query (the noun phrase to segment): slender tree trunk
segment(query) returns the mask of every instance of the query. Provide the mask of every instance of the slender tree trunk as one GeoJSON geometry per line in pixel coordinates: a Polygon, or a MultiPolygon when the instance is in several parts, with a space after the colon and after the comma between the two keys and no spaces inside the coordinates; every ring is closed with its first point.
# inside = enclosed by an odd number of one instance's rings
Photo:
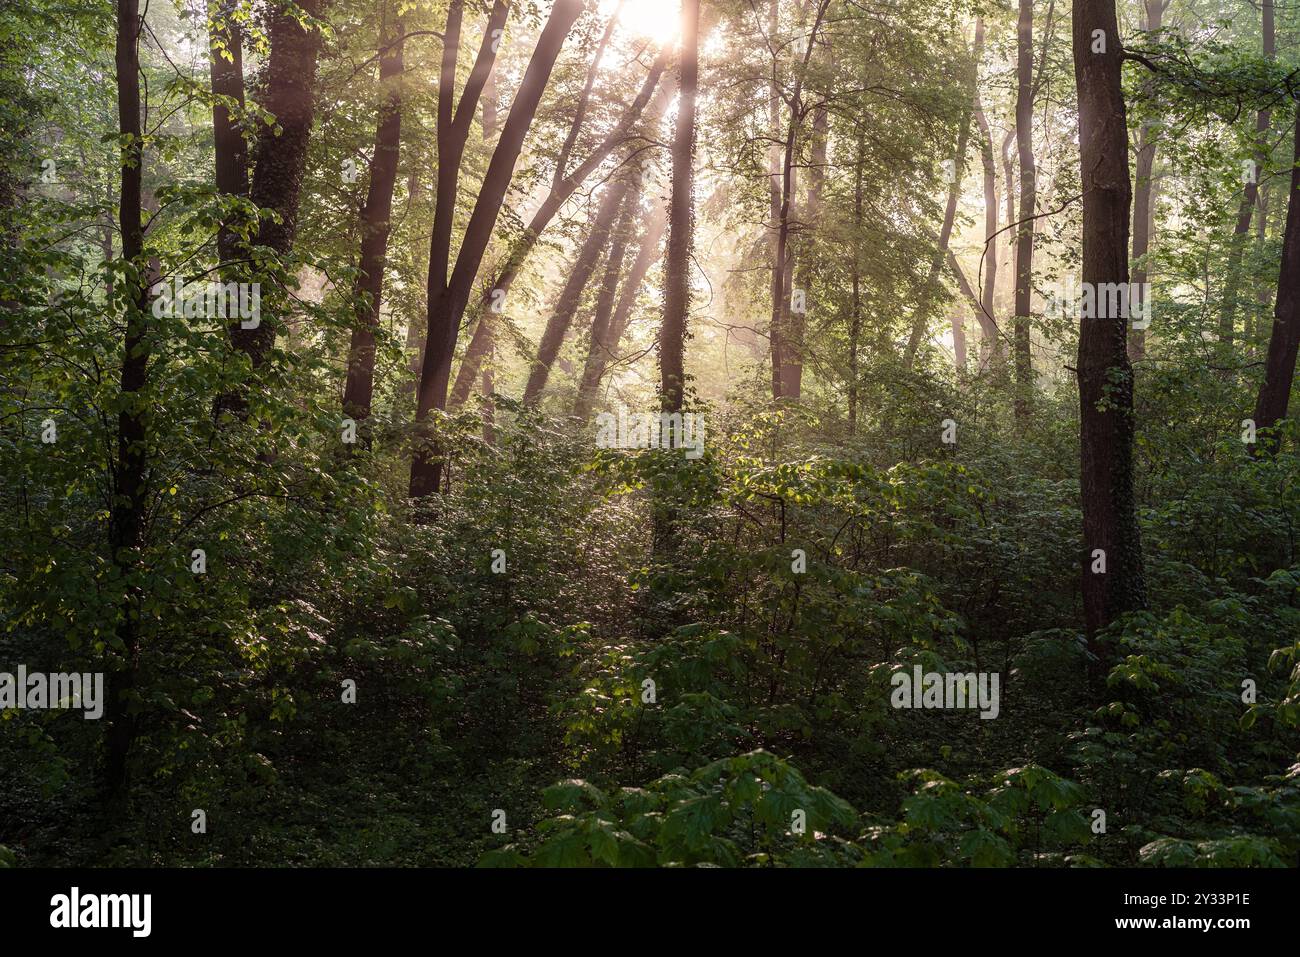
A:
{"type": "Polygon", "coordinates": [[[118,416],[118,438],[109,529],[112,558],[123,584],[123,600],[116,628],[122,660],[110,679],[107,707],[108,724],[105,781],[110,796],[122,796],[127,784],[127,760],[137,731],[129,700],[137,681],[139,666],[139,626],[142,589],[136,579],[144,537],[147,496],[147,403],[140,395],[146,388],[151,349],[148,337],[148,293],[142,220],[142,172],[143,168],[139,44],[142,21],[137,0],[118,0],[115,61],[119,131],[122,138],[119,213],[123,259],[134,267],[124,278],[121,287],[126,326],[120,382],[121,400],[118,416]]]}
{"type": "Polygon", "coordinates": [[[783,171],[782,157],[780,59],[777,49],[777,35],[780,29],[780,0],[769,0],[768,15],[768,40],[773,49],[768,94],[768,125],[769,241],[771,261],[772,322],[769,334],[769,344],[773,398],[780,398],[782,383],[780,371],[784,362],[784,332],[779,323],[781,290],[784,280],[785,265],[778,240],[781,216],[783,171]]]}
{"type": "MultiPolygon", "coordinates": [[[[1016,128],[1014,124],[1004,137],[1002,145],[1002,160],[1005,183],[1004,195],[1006,227],[1011,227],[1017,220],[1015,209],[1016,203],[1016,192],[1013,161],[1011,148],[1016,142],[1016,128]]],[[[1014,313],[1014,290],[1018,268],[1016,263],[1018,231],[1008,228],[1006,234],[1006,260],[1011,269],[1011,312],[1014,313]]],[[[994,330],[997,334],[997,347],[995,351],[995,357],[1000,364],[1006,358],[1007,342],[999,330],[994,330]]]]}
{"type": "MultiPolygon", "coordinates": [[[[974,115],[981,134],[980,146],[983,169],[984,210],[985,214],[984,279],[975,314],[981,332],[980,367],[986,367],[992,362],[998,346],[997,328],[995,323],[996,295],[999,265],[997,176],[991,128],[987,120],[977,88],[974,115]]],[[[984,29],[983,18],[977,20],[977,45],[981,45],[984,29]]]]}
{"type": "MultiPolygon", "coordinates": [[[[416,418],[417,426],[423,426],[433,409],[445,409],[452,360],[461,320],[471,294],[473,281],[489,242],[524,141],[561,48],[584,5],[582,0],[555,0],[510,109],[465,230],[450,283],[434,283],[435,274],[431,271],[428,323],[425,354],[422,364],[416,418]]],[[[412,465],[409,493],[413,499],[430,495],[438,491],[442,465],[440,450],[428,441],[417,450],[412,465]]]]}
{"type": "MultiPolygon", "coordinates": [[[[1258,395],[1254,418],[1257,430],[1269,429],[1286,418],[1300,344],[1300,203],[1296,200],[1300,191],[1300,109],[1298,109],[1294,143],[1294,162],[1290,180],[1280,273],[1271,335],[1265,362],[1264,378],[1258,395]]],[[[1259,448],[1263,451],[1273,451],[1279,446],[1275,436],[1260,435],[1259,448]]]]}
{"type": "Polygon", "coordinates": [[[954,364],[955,370],[959,377],[965,375],[967,371],[967,348],[963,316],[959,308],[952,306],[950,321],[954,347],[954,364]]]}
{"type": "MultiPolygon", "coordinates": [[[[510,251],[495,281],[487,288],[479,306],[479,321],[467,347],[453,386],[450,402],[453,407],[460,406],[467,399],[483,358],[492,350],[495,338],[497,312],[503,308],[505,299],[519,271],[544,231],[559,210],[577,189],[612,152],[627,141],[633,127],[640,118],[657,86],[660,90],[651,112],[657,124],[667,107],[673,90],[672,83],[659,85],[668,61],[666,51],[656,59],[637,96],[624,113],[618,125],[569,176],[558,167],[551,188],[521,237],[510,251]]],[[[587,109],[580,102],[578,111],[568,137],[576,141],[579,122],[587,109]]],[[[596,72],[594,63],[590,75],[596,72]]]]}
{"type": "Polygon", "coordinates": [[[826,176],[829,117],[827,107],[823,104],[814,109],[810,149],[810,166],[805,207],[801,213],[800,246],[800,263],[795,287],[803,294],[804,302],[801,309],[791,308],[788,321],[782,393],[786,397],[797,401],[801,395],[807,321],[807,302],[812,283],[814,256],[813,241],[816,225],[821,215],[822,195],[826,176]]]}
{"type": "MultiPolygon", "coordinates": [[[[375,331],[378,325],[391,220],[392,202],[398,164],[401,125],[404,23],[398,16],[390,29],[380,31],[380,82],[382,101],[379,109],[366,203],[361,216],[360,266],[356,289],[365,299],[352,334],[343,402],[344,415],[361,422],[370,416],[373,395],[375,352],[375,331]]],[[[362,439],[368,442],[368,431],[362,439]]]]}
{"type": "MultiPolygon", "coordinates": [[[[1265,108],[1256,115],[1256,151],[1252,175],[1245,184],[1231,241],[1225,271],[1225,281],[1219,317],[1219,340],[1230,345],[1234,339],[1237,299],[1241,283],[1242,260],[1257,199],[1260,179],[1266,159],[1262,149],[1271,124],[1271,112],[1265,108]]],[[[1262,20],[1263,52],[1271,60],[1275,53],[1274,0],[1262,0],[1262,20]]]]}
{"type": "Polygon", "coordinates": [[[849,359],[848,394],[848,431],[851,436],[856,434],[858,415],[859,377],[859,350],[862,318],[860,241],[863,225],[863,171],[865,146],[863,131],[858,129],[854,159],[854,230],[851,254],[851,273],[852,293],[848,345],[849,359]]]}
{"type": "Polygon", "coordinates": [[[785,397],[785,372],[790,347],[787,341],[789,334],[787,327],[791,309],[791,280],[793,265],[790,254],[790,222],[795,190],[795,164],[797,156],[798,137],[807,109],[803,101],[803,85],[817,37],[830,0],[820,0],[810,31],[804,42],[802,61],[796,69],[789,104],[789,121],[784,140],[784,151],[782,155],[780,201],[777,211],[770,328],[772,384],[773,400],[785,397]]]}
{"type": "Polygon", "coordinates": [[[665,273],[664,316],[659,339],[661,408],[669,413],[682,411],[685,397],[684,345],[691,298],[690,294],[694,220],[694,168],[696,105],[698,83],[698,37],[700,14],[700,0],[681,0],[682,20],[679,68],[679,105],[672,149],[672,182],[669,215],[667,259],[665,273]]]}
{"type": "Polygon", "coordinates": [[[641,190],[634,187],[628,193],[613,232],[605,270],[593,318],[587,355],[574,407],[574,416],[584,420],[590,413],[601,375],[607,362],[612,358],[616,344],[610,342],[611,321],[615,307],[619,284],[626,258],[626,252],[635,221],[640,211],[641,190]]]}
{"type": "MultiPolygon", "coordinates": [[[[1120,614],[1146,606],[1142,552],[1135,510],[1133,474],[1133,379],[1126,346],[1127,319],[1121,309],[1120,315],[1081,318],[1077,365],[1081,420],[1081,490],[1083,521],[1082,592],[1086,626],[1090,635],[1107,626],[1120,614]],[[1105,572],[1093,572],[1100,553],[1105,572]]],[[[1083,222],[1082,281],[1097,289],[1103,284],[1128,282],[1128,236],[1131,189],[1129,176],[1126,108],[1121,87],[1122,51],[1113,0],[1075,0],[1073,7],[1073,49],[1078,102],[1083,222]],[[1096,52],[1095,31],[1105,44],[1103,52],[1096,52]]],[[[1108,653],[1102,648],[1099,663],[1105,665],[1108,653]]]]}
{"type": "MultiPolygon", "coordinates": [[[[242,59],[242,30],[233,16],[238,0],[213,0],[209,5],[209,49],[211,89],[215,99],[212,107],[215,163],[215,185],[220,193],[229,196],[247,197],[249,193],[247,147],[242,131],[236,119],[232,117],[228,101],[232,101],[241,113],[245,105],[245,88],[242,59]]],[[[236,233],[223,224],[217,236],[219,257],[223,263],[237,258],[236,233]]]]}
{"type": "Polygon", "coordinates": [[[1017,418],[1023,421],[1029,414],[1033,386],[1030,329],[1031,329],[1033,257],[1035,231],[1036,171],[1032,140],[1033,98],[1033,0],[1019,0],[1016,119],[1020,190],[1019,221],[1017,236],[1014,338],[1015,394],[1014,405],[1017,418]]]}
{"type": "Polygon", "coordinates": [[[551,368],[579,307],[582,296],[594,272],[601,255],[609,244],[612,229],[631,187],[631,178],[625,175],[607,185],[585,241],[582,245],[539,342],[538,353],[525,388],[523,400],[528,405],[537,405],[549,377],[551,368]]]}

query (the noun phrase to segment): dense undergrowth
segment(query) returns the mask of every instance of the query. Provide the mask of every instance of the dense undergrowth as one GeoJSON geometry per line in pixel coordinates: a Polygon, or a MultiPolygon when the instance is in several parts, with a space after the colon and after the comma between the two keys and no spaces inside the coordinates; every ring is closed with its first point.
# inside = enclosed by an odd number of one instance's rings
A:
{"type": "MultiPolygon", "coordinates": [[[[985,384],[959,394],[916,382],[924,394],[847,436],[843,422],[816,410],[708,411],[707,454],[593,451],[587,430],[505,404],[486,444],[475,411],[443,423],[453,454],[449,493],[414,516],[400,486],[403,431],[382,431],[373,451],[340,452],[308,406],[280,410],[276,432],[244,437],[276,446],[274,458],[219,458],[204,484],[199,425],[168,431],[168,464],[184,475],[158,495],[148,557],[138,738],[126,811],[99,803],[100,728],[72,712],[6,712],[0,728],[0,841],[17,864],[975,865],[1296,865],[1300,860],[1297,651],[1300,646],[1297,456],[1253,457],[1227,422],[1189,424],[1161,402],[1186,402],[1186,393],[1149,381],[1139,429],[1141,514],[1151,611],[1124,619],[1091,648],[1078,628],[1079,522],[1069,402],[1045,396],[1038,420],[1017,434],[985,384]],[[918,664],[926,670],[999,672],[1000,714],[891,708],[890,676],[918,664]],[[189,574],[190,545],[207,548],[207,574],[189,574]],[[940,442],[941,417],[963,423],[955,446],[940,442]],[[192,834],[191,810],[206,811],[208,832],[192,834]],[[654,522],[669,522],[668,545],[655,546],[654,522]],[[356,682],[356,704],[342,702],[343,682],[356,682]],[[1116,663],[1098,671],[1097,649],[1116,663]]],[[[97,543],[103,518],[79,455],[56,456],[9,431],[4,440],[22,475],[5,489],[2,645],[6,655],[61,670],[113,670],[112,572],[97,543]]]]}

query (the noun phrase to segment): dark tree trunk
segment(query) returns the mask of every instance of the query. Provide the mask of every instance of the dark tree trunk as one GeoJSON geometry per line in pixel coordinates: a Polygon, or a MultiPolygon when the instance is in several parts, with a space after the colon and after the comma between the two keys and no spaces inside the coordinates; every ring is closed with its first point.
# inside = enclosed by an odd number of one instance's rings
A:
{"type": "MultiPolygon", "coordinates": [[[[1258,396],[1254,418],[1257,429],[1269,429],[1286,417],[1300,343],[1300,203],[1296,202],[1300,188],[1300,109],[1295,126],[1294,163],[1290,180],[1281,264],[1272,330],[1266,357],[1264,379],[1258,396]]],[[[1259,437],[1259,448],[1267,452],[1277,448],[1275,436],[1263,435],[1259,437]]]]}
{"type": "Polygon", "coordinates": [[[146,388],[150,353],[148,337],[148,288],[147,283],[142,220],[142,150],[139,39],[142,26],[138,0],[118,0],[115,60],[119,132],[122,137],[119,212],[123,259],[134,267],[120,286],[126,326],[120,384],[122,399],[118,419],[118,436],[109,532],[112,559],[125,588],[116,629],[122,660],[110,679],[107,707],[108,725],[105,775],[108,792],[115,797],[124,794],[127,782],[127,762],[136,731],[128,700],[138,680],[139,650],[140,587],[136,580],[144,538],[147,492],[147,404],[135,398],[146,388]]]}
{"type": "MultiPolygon", "coordinates": [[[[1127,320],[1120,309],[1118,316],[1081,318],[1077,365],[1081,420],[1081,491],[1083,522],[1082,591],[1086,626],[1090,635],[1110,624],[1119,614],[1146,607],[1144,573],[1133,486],[1133,379],[1126,346],[1127,320]],[[1105,573],[1093,573],[1093,552],[1099,548],[1105,555],[1105,573]]],[[[1082,281],[1096,289],[1103,283],[1128,283],[1128,236],[1131,189],[1129,175],[1126,109],[1121,86],[1122,53],[1113,0],[1075,0],[1073,11],[1073,49],[1078,102],[1083,220],[1082,281]],[[1106,52],[1093,53],[1094,31],[1103,31],[1106,52]]],[[[1107,658],[1104,648],[1099,656],[1103,668],[1107,658]]]]}
{"type": "MultiPolygon", "coordinates": [[[[771,59],[771,76],[768,82],[768,126],[769,242],[771,261],[772,321],[769,333],[769,345],[773,398],[780,398],[781,382],[780,370],[784,361],[784,332],[779,323],[781,290],[784,280],[784,264],[779,244],[779,225],[781,218],[783,171],[782,157],[780,63],[779,56],[774,52],[771,59]]],[[[767,35],[774,49],[780,26],[780,0],[769,0],[767,35]]]]}
{"type": "MultiPolygon", "coordinates": [[[[306,165],[308,142],[314,114],[314,91],[317,59],[321,43],[319,29],[306,29],[285,10],[276,10],[269,27],[270,53],[266,69],[266,97],[263,107],[274,115],[277,127],[262,126],[256,139],[250,199],[261,209],[277,212],[279,220],[262,219],[254,242],[284,256],[290,252],[295,240],[301,187],[306,165]]],[[[244,329],[236,322],[230,331],[234,347],[248,354],[255,368],[265,363],[274,342],[279,323],[264,316],[255,329],[244,329]]],[[[327,0],[300,0],[300,9],[314,17],[320,16],[327,0]]]]}
{"type": "MultiPolygon", "coordinates": [[[[450,282],[439,282],[431,256],[426,346],[421,371],[416,418],[417,426],[426,422],[431,411],[445,408],[452,360],[461,320],[471,293],[473,281],[487,247],[525,139],[556,60],[572,26],[584,8],[582,0],[557,0],[541,33],[498,140],[465,231],[450,282]]],[[[426,497],[438,491],[442,465],[440,450],[426,441],[413,458],[409,490],[411,497],[426,497]]]]}
{"type": "Polygon", "coordinates": [[[1032,140],[1033,96],[1033,0],[1019,0],[1017,63],[1016,125],[1019,168],[1019,226],[1017,232],[1015,311],[1013,331],[1015,382],[1014,408],[1018,419],[1027,418],[1032,398],[1032,363],[1030,347],[1030,336],[1032,305],[1032,272],[1035,225],[1033,219],[1036,201],[1036,171],[1032,140]]]}
{"type": "MultiPolygon", "coordinates": [[[[361,422],[370,416],[373,394],[375,355],[375,331],[378,325],[391,220],[392,202],[398,164],[401,123],[404,25],[400,17],[395,17],[391,28],[380,31],[380,83],[381,95],[366,203],[361,214],[361,240],[358,277],[355,291],[365,297],[352,333],[343,401],[344,415],[361,422]]],[[[369,441],[367,431],[362,440],[369,441]]]]}
{"type": "Polygon", "coordinates": [[[630,178],[625,175],[607,186],[587,236],[581,247],[541,338],[536,359],[532,366],[523,397],[525,404],[537,405],[553,364],[580,304],[583,293],[594,272],[601,255],[610,243],[611,230],[630,188],[630,178]]]}

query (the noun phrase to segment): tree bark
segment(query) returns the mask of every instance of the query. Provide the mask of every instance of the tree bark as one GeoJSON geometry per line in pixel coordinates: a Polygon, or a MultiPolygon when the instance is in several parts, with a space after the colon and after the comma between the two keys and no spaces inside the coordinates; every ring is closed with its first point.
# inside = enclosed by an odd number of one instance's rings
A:
{"type": "Polygon", "coordinates": [[[855,435],[857,430],[859,387],[859,352],[862,318],[860,239],[864,222],[863,207],[863,173],[865,144],[863,130],[859,128],[856,139],[854,158],[854,230],[851,255],[851,279],[852,291],[848,343],[848,386],[847,391],[848,413],[848,431],[850,436],[855,435]]]}
{"type": "MultiPolygon", "coordinates": [[[[361,422],[370,416],[373,394],[375,351],[375,331],[378,325],[388,242],[391,224],[392,201],[398,165],[401,124],[404,24],[399,15],[390,30],[381,29],[379,74],[381,95],[366,203],[361,215],[361,240],[358,277],[355,292],[365,297],[352,333],[343,402],[344,415],[361,422]]],[[[361,440],[368,443],[369,432],[361,440]]]]}
{"type": "MultiPolygon", "coordinates": [[[[301,186],[306,164],[309,135],[313,120],[316,65],[321,42],[319,30],[304,27],[284,9],[275,10],[269,28],[270,52],[266,69],[266,97],[263,107],[275,116],[275,126],[261,126],[255,145],[250,199],[261,209],[274,211],[278,216],[261,220],[254,244],[268,247],[276,254],[287,255],[293,247],[296,231],[301,186]]],[[[269,355],[281,323],[265,315],[255,329],[243,329],[237,321],[230,329],[232,346],[248,355],[255,369],[263,365],[269,355]]],[[[303,12],[318,18],[327,0],[298,0],[303,12]]],[[[242,398],[237,407],[242,410],[242,398]]]]}
{"type": "MultiPolygon", "coordinates": [[[[1132,279],[1135,290],[1143,290],[1148,279],[1148,271],[1145,259],[1149,251],[1154,198],[1153,181],[1154,161],[1157,147],[1153,122],[1147,121],[1140,126],[1136,162],[1133,219],[1132,257],[1134,261],[1132,279]]],[[[1148,31],[1158,30],[1161,26],[1164,0],[1144,0],[1144,29],[1148,31]]],[[[1129,331],[1128,347],[1131,361],[1137,361],[1145,355],[1145,330],[1134,328],[1129,331]]],[[[1149,93],[1154,89],[1154,83],[1149,77],[1144,84],[1149,93]]]]}
{"type": "MultiPolygon", "coordinates": [[[[1126,346],[1127,319],[1121,310],[1118,316],[1081,318],[1077,365],[1081,420],[1081,494],[1083,519],[1082,592],[1086,627],[1090,636],[1108,625],[1119,615],[1146,606],[1142,553],[1135,509],[1133,477],[1133,379],[1126,346]],[[1094,572],[1094,549],[1104,552],[1105,573],[1094,572]]],[[[1131,189],[1129,176],[1126,108],[1121,87],[1122,53],[1113,0],[1075,0],[1073,7],[1073,51],[1078,102],[1083,222],[1082,281],[1096,289],[1103,283],[1128,283],[1128,236],[1131,189]],[[1095,34],[1105,42],[1104,52],[1094,52],[1095,34]]],[[[1109,652],[1102,648],[1098,659],[1103,668],[1109,652]]]]}
{"type": "MultiPolygon", "coordinates": [[[[1281,266],[1271,334],[1265,361],[1264,379],[1258,395],[1254,418],[1258,430],[1270,429],[1286,417],[1300,343],[1300,203],[1296,202],[1300,189],[1300,109],[1298,109],[1293,152],[1294,158],[1288,197],[1281,266]]],[[[1267,452],[1276,450],[1279,442],[1275,436],[1265,434],[1258,436],[1258,449],[1267,452]]]]}

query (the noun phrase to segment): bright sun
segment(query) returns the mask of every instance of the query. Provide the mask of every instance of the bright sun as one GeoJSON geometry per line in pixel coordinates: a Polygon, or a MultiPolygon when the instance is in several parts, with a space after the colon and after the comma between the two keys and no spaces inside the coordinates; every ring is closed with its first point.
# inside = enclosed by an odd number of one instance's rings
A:
{"type": "MultiPolygon", "coordinates": [[[[633,36],[649,39],[661,46],[674,40],[678,31],[680,18],[677,9],[678,5],[670,0],[623,0],[622,7],[619,17],[620,31],[625,36],[633,36]]],[[[610,16],[619,6],[619,0],[601,0],[600,13],[604,16],[610,16]]]]}

